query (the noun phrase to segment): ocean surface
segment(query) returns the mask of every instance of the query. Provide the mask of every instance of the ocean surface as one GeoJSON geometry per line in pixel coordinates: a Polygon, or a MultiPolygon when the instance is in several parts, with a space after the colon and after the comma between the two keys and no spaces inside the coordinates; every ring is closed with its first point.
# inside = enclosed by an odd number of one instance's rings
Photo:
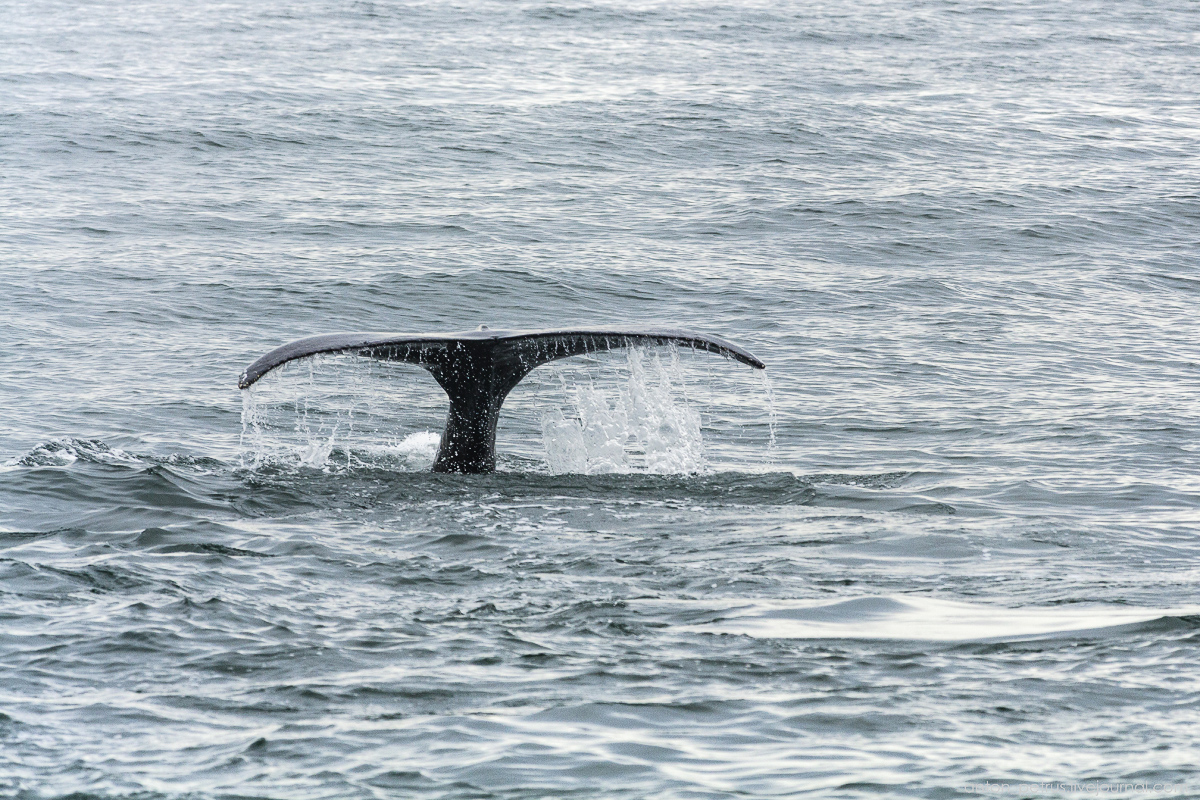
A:
{"type": "Polygon", "coordinates": [[[974,0],[539,2],[0,2],[0,796],[16,798],[517,798],[1080,797],[1089,781],[1113,797],[1200,797],[1200,5],[1190,0],[974,0]],[[504,406],[496,475],[429,473],[446,404],[420,369],[337,355],[294,363],[240,393],[237,375],[256,357],[294,338],[331,331],[456,331],[477,327],[679,326],[737,341],[768,364],[765,375],[712,354],[652,347],[567,360],[534,371],[504,406]]]}

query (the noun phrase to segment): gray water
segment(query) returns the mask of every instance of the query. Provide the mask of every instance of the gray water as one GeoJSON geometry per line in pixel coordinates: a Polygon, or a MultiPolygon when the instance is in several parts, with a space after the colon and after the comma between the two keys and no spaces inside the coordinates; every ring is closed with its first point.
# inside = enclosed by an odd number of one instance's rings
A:
{"type": "Polygon", "coordinates": [[[82,3],[0,3],[0,745],[0,793],[18,798],[516,798],[951,797],[1038,782],[1008,796],[1077,797],[1084,782],[1167,787],[1108,789],[1123,796],[1198,796],[1200,407],[1200,6],[1186,0],[1127,2],[590,3],[494,2],[82,3]],[[491,327],[679,325],[738,341],[769,364],[770,389],[745,367],[704,354],[649,351],[538,370],[504,417],[499,474],[451,477],[422,471],[443,405],[427,376],[334,359],[278,376],[244,411],[236,376],[261,353],[297,337],[334,330],[439,331],[491,327]],[[580,422],[582,391],[616,406],[636,394],[636,364],[666,366],[657,390],[670,414],[696,413],[704,451],[657,471],[634,459],[603,475],[554,468],[555,425],[580,422]]]}

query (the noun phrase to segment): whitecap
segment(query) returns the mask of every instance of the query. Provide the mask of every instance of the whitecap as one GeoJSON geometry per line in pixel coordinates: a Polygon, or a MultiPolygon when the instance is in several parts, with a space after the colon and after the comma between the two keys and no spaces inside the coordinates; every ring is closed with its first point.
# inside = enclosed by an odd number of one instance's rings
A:
{"type": "MultiPolygon", "coordinates": [[[[869,596],[829,602],[774,600],[755,601],[714,610],[708,622],[682,626],[686,630],[767,638],[900,640],[929,641],[1004,641],[1112,633],[1155,621],[1200,615],[1200,607],[1165,609],[1106,604],[1008,607],[908,595],[891,596],[869,596]]],[[[693,614],[698,604],[693,601],[686,604],[693,614]]]]}

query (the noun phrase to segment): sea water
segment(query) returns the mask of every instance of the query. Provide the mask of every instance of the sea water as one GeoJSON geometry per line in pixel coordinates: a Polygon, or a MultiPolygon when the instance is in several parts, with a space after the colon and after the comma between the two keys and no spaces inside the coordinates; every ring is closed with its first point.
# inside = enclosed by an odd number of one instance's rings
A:
{"type": "Polygon", "coordinates": [[[0,795],[27,798],[618,798],[1078,796],[1089,790],[1151,797],[1197,795],[1200,365],[1200,7],[1182,0],[1051,2],[317,2],[147,3],[0,2],[0,795]],[[509,328],[679,326],[735,340],[768,363],[769,385],[745,366],[705,353],[654,348],[559,362],[533,371],[505,403],[494,476],[430,474],[447,402],[423,369],[336,355],[287,365],[242,396],[236,378],[254,358],[293,338],[330,331],[451,331],[509,328]]]}

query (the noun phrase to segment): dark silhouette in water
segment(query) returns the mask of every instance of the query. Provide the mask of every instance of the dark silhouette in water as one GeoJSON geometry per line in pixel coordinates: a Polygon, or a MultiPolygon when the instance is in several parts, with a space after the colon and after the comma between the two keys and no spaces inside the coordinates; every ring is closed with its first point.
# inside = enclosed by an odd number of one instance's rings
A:
{"type": "Polygon", "coordinates": [[[269,371],[291,360],[320,353],[353,353],[372,358],[418,364],[428,370],[447,394],[450,402],[447,420],[433,468],[434,472],[485,473],[495,470],[495,439],[499,411],[507,395],[533,368],[556,359],[640,344],[651,345],[677,344],[718,353],[762,370],[766,365],[749,352],[725,340],[678,329],[620,330],[496,331],[481,326],[475,331],[443,334],[337,333],[307,337],[276,348],[251,364],[239,378],[239,388],[246,389],[269,371]]]}

